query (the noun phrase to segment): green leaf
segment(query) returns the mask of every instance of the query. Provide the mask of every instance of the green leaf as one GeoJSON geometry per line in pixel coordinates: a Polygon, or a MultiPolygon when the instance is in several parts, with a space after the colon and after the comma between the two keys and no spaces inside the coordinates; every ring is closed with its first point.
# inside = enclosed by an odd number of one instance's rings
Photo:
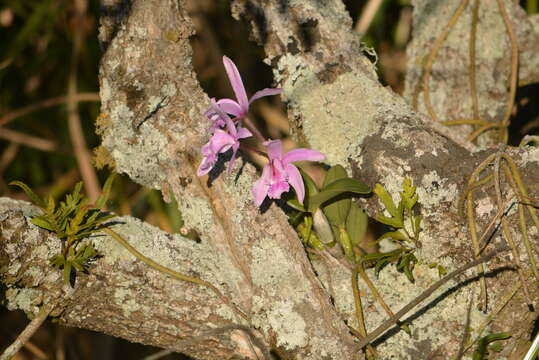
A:
{"type": "Polygon", "coordinates": [[[79,208],[76,214],[71,220],[68,224],[69,228],[70,229],[66,232],[70,235],[74,235],[78,233],[80,228],[80,225],[89,210],[90,209],[86,206],[82,206],[84,207],[79,208]]]}
{"type": "Polygon", "coordinates": [[[81,260],[77,259],[75,259],[75,260],[71,262],[74,268],[78,271],[84,271],[85,269],[81,262],[81,260]]]}
{"type": "Polygon", "coordinates": [[[10,185],[17,186],[21,188],[31,200],[34,204],[45,210],[46,209],[46,205],[44,201],[31,190],[27,185],[20,181],[13,181],[8,184],[10,185]]]}
{"type": "Polygon", "coordinates": [[[46,212],[49,216],[53,216],[55,208],[55,203],[54,198],[50,195],[48,195],[47,200],[47,206],[45,210],[46,212]]]}
{"type": "Polygon", "coordinates": [[[400,258],[397,264],[397,270],[402,272],[406,275],[410,282],[415,282],[415,280],[412,272],[414,267],[417,262],[417,259],[413,253],[413,252],[409,251],[409,252],[404,253],[400,258]]]}
{"type": "Polygon", "coordinates": [[[339,231],[339,242],[342,247],[346,257],[351,261],[354,261],[355,259],[352,242],[347,232],[344,228],[340,228],[339,231]]]}
{"type": "Polygon", "coordinates": [[[392,258],[396,256],[398,259],[398,256],[405,250],[400,248],[396,249],[389,252],[385,252],[373,253],[363,255],[362,259],[365,261],[377,260],[383,258],[392,258]]]}
{"type": "Polygon", "coordinates": [[[365,212],[360,207],[356,202],[352,202],[346,221],[346,229],[349,235],[353,245],[358,245],[362,242],[365,237],[368,225],[368,218],[365,212]]]}
{"type": "Polygon", "coordinates": [[[382,215],[376,215],[375,220],[379,222],[390,226],[399,229],[404,227],[403,219],[399,219],[394,217],[390,218],[382,215]]]}
{"type": "Polygon", "coordinates": [[[403,233],[399,231],[395,231],[391,232],[387,232],[380,236],[376,241],[376,243],[377,243],[384,239],[388,238],[392,238],[393,240],[400,241],[407,241],[408,239],[408,237],[403,233]]]}
{"type": "Polygon", "coordinates": [[[37,216],[31,219],[31,223],[41,228],[43,228],[47,230],[55,232],[57,230],[56,229],[53,223],[52,225],[47,218],[43,216],[37,216]]]}
{"type": "Polygon", "coordinates": [[[63,273],[64,282],[66,285],[70,284],[70,279],[72,267],[72,263],[70,261],[66,261],[64,264],[63,273]]]}
{"type": "Polygon", "coordinates": [[[488,345],[494,341],[505,340],[511,337],[510,333],[503,332],[499,333],[491,334],[481,338],[478,342],[478,346],[474,352],[472,359],[475,360],[487,360],[488,352],[488,345]]]}
{"type": "Polygon", "coordinates": [[[387,211],[388,211],[390,215],[394,217],[398,217],[399,213],[393,199],[381,184],[376,184],[374,189],[373,192],[377,195],[387,211]]]}
{"type": "Polygon", "coordinates": [[[327,186],[333,182],[339,179],[345,178],[349,178],[348,177],[347,173],[343,166],[339,165],[335,165],[330,168],[326,174],[323,185],[322,190],[327,186]]]}
{"type": "Polygon", "coordinates": [[[107,179],[103,187],[102,193],[101,194],[98,198],[95,204],[95,205],[98,209],[102,209],[105,205],[110,195],[111,190],[115,176],[113,172],[107,179]]]}
{"type": "Polygon", "coordinates": [[[65,259],[63,255],[61,254],[57,254],[53,256],[52,256],[49,261],[53,267],[60,268],[65,265],[65,259]]]}
{"type": "Polygon", "coordinates": [[[94,244],[90,244],[86,245],[82,254],[82,258],[86,261],[87,261],[93,258],[98,254],[93,245],[94,244]]]}
{"type": "MultiPolygon", "coordinates": [[[[341,194],[340,198],[335,198],[328,202],[326,206],[324,206],[323,210],[331,224],[340,227],[344,227],[346,222],[352,201],[350,197],[346,197],[346,194],[341,194]]],[[[326,186],[337,180],[348,178],[346,171],[341,165],[335,165],[329,169],[326,175],[322,192],[323,192],[326,186]]]]}
{"type": "Polygon", "coordinates": [[[414,230],[416,238],[419,234],[421,230],[421,220],[422,220],[421,216],[417,215],[419,216],[414,216],[414,230]]]}
{"type": "Polygon", "coordinates": [[[331,183],[324,188],[324,190],[315,195],[311,197],[308,206],[308,211],[313,212],[318,208],[324,203],[329,200],[341,194],[349,192],[359,194],[367,194],[370,192],[370,188],[365,184],[358,180],[350,178],[343,179],[339,179],[331,183]]]}
{"type": "Polygon", "coordinates": [[[411,180],[408,177],[404,178],[402,185],[403,189],[403,190],[400,194],[406,208],[410,210],[411,210],[417,201],[419,196],[415,194],[416,188],[412,184],[411,180]]]}

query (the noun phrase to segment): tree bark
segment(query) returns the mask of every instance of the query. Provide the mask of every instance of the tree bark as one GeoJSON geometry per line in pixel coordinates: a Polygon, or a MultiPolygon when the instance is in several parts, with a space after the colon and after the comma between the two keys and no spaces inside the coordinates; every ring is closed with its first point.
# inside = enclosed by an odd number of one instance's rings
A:
{"type": "MultiPolygon", "coordinates": [[[[264,347],[275,349],[281,358],[308,359],[351,359],[359,356],[343,319],[355,326],[349,270],[338,263],[310,262],[301,243],[280,209],[274,204],[260,211],[253,204],[249,188],[256,179],[254,167],[246,163],[237,177],[223,174],[206,182],[196,176],[200,146],[207,140],[205,112],[209,100],[198,84],[192,68],[189,38],[194,32],[183,1],[163,0],[103,1],[100,40],[104,50],[100,71],[102,112],[97,125],[111,163],[117,171],[177,199],[187,226],[200,234],[200,243],[165,233],[130,217],[118,218],[114,228],[150,258],[179,271],[211,282],[250,316],[248,322],[240,319],[208,289],[172,280],[140,263],[105,235],[92,240],[103,254],[87,275],[80,275],[73,290],[62,285],[61,275],[48,265],[48,258],[59,249],[56,237],[28,223],[28,217],[36,210],[24,203],[0,199],[0,275],[6,289],[7,306],[36,314],[36,304],[61,300],[60,319],[67,325],[83,327],[182,352],[199,359],[256,358],[264,353],[264,347]]],[[[234,1],[233,16],[248,20],[253,34],[262,45],[287,102],[290,121],[296,139],[327,155],[329,164],[343,164],[353,176],[372,185],[379,181],[396,197],[404,177],[410,177],[418,189],[423,228],[413,284],[391,266],[382,271],[378,280],[369,269],[369,275],[395,312],[438,279],[437,271],[428,265],[435,262],[450,271],[471,260],[473,253],[465,223],[457,214],[457,200],[475,166],[498,149],[479,148],[413,110],[406,100],[379,84],[374,66],[365,55],[366,49],[351,28],[351,20],[340,0],[268,1],[234,1]]],[[[382,357],[446,359],[457,352],[467,318],[469,300],[477,298],[478,283],[473,270],[465,277],[449,283],[411,313],[412,338],[395,327],[375,342],[382,357]]],[[[488,330],[522,329],[504,349],[508,354],[532,326],[532,318],[519,292],[488,330]]],[[[488,283],[490,301],[494,305],[512,288],[517,278],[507,254],[490,263],[488,283]]],[[[539,150],[531,147],[507,150],[525,172],[525,182],[532,197],[539,197],[539,150]]],[[[367,330],[372,330],[387,317],[360,281],[365,303],[367,330]]],[[[484,226],[496,211],[492,189],[478,192],[477,222],[484,226]]],[[[421,2],[415,15],[416,33],[410,52],[426,44],[418,24],[432,16],[421,2]]],[[[454,90],[443,93],[440,75],[436,106],[440,113],[451,115],[454,90]]],[[[475,330],[487,316],[471,307],[469,327],[475,330]]],[[[360,200],[371,215],[381,211],[376,198],[360,200]]],[[[498,65],[487,62],[478,76],[494,77],[498,65]]],[[[416,65],[406,83],[417,81],[416,65]]],[[[536,78],[521,74],[522,84],[536,78]]],[[[448,70],[447,77],[464,76],[448,70]]],[[[487,104],[488,96],[481,95],[481,104],[487,104]]],[[[502,91],[503,78],[496,83],[502,91]]],[[[537,247],[537,230],[532,239],[537,247]]],[[[510,14],[521,15],[516,7],[510,14]]]]}

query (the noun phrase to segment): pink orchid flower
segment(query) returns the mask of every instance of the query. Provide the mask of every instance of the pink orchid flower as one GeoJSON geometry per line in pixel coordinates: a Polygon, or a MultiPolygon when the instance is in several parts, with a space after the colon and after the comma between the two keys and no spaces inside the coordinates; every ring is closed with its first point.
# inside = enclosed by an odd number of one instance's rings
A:
{"type": "Polygon", "coordinates": [[[226,120],[222,114],[224,113],[219,107],[216,102],[215,98],[210,98],[210,108],[205,112],[205,116],[210,120],[211,124],[209,131],[212,135],[218,129],[225,128],[226,124],[226,120]]]}
{"type": "Polygon", "coordinates": [[[266,88],[257,92],[248,100],[245,89],[239,72],[235,64],[227,57],[223,55],[223,62],[232,88],[236,96],[236,100],[226,98],[218,100],[217,103],[224,111],[234,116],[238,119],[243,118],[247,115],[250,104],[254,101],[262,97],[280,94],[283,90],[279,88],[266,88]]]}
{"type": "Polygon", "coordinates": [[[266,196],[272,199],[279,199],[282,194],[290,190],[290,185],[294,188],[299,202],[303,203],[305,192],[304,184],[299,170],[292,163],[298,161],[321,161],[326,157],[320,152],[308,149],[295,149],[288,152],[283,156],[282,151],[282,142],[279,140],[265,141],[264,144],[267,148],[268,152],[269,162],[263,169],[261,178],[253,185],[252,190],[255,204],[260,207],[266,196]]]}
{"type": "Polygon", "coordinates": [[[220,128],[216,128],[210,140],[201,149],[203,159],[197,171],[197,176],[202,176],[206,174],[215,166],[219,154],[227,151],[232,147],[233,152],[228,169],[229,173],[233,167],[240,144],[240,139],[246,138],[252,136],[252,134],[248,129],[236,126],[229,116],[216,106],[211,106],[210,110],[214,111],[216,116],[225,123],[228,132],[220,128]]]}

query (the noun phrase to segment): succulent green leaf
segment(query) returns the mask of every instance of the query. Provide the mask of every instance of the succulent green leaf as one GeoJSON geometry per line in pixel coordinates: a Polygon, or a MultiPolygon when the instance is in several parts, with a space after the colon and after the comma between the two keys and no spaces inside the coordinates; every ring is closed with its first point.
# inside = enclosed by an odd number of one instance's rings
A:
{"type": "Polygon", "coordinates": [[[31,190],[27,185],[20,181],[13,181],[8,184],[10,185],[17,186],[21,188],[31,200],[34,204],[45,210],[46,209],[46,205],[44,201],[31,190]]]}
{"type": "Polygon", "coordinates": [[[337,196],[345,193],[368,194],[370,190],[369,186],[362,182],[356,179],[348,178],[336,180],[324,187],[324,189],[317,194],[313,196],[309,199],[308,210],[312,213],[324,203],[329,200],[337,196]]]}
{"type": "Polygon", "coordinates": [[[347,232],[344,228],[340,228],[339,231],[339,242],[342,247],[346,257],[351,261],[354,261],[355,259],[352,242],[347,232]]]}
{"type": "Polygon", "coordinates": [[[352,201],[351,198],[341,195],[341,196],[328,201],[327,204],[323,208],[323,210],[331,224],[335,226],[341,227],[345,227],[345,226],[352,201]]]}
{"type": "Polygon", "coordinates": [[[294,199],[288,199],[286,203],[291,207],[296,210],[302,212],[308,212],[304,205],[299,202],[296,198],[292,198],[294,199]]]}
{"type": "MultiPolygon", "coordinates": [[[[351,198],[346,196],[346,194],[342,194],[342,195],[333,199],[326,204],[323,209],[328,219],[333,226],[344,227],[346,222],[352,201],[351,198]]],[[[326,175],[322,191],[324,191],[325,187],[337,180],[348,178],[346,171],[341,165],[335,165],[329,169],[326,175]]]]}
{"type": "Polygon", "coordinates": [[[499,333],[491,334],[481,338],[478,342],[478,346],[474,352],[472,358],[474,360],[488,360],[488,345],[493,342],[501,340],[505,340],[511,337],[510,333],[503,332],[499,333]]]}
{"type": "Polygon", "coordinates": [[[339,165],[335,165],[330,168],[326,174],[323,185],[322,190],[327,186],[336,180],[344,178],[348,178],[347,172],[346,171],[343,166],[339,165]]]}
{"type": "Polygon", "coordinates": [[[353,245],[359,245],[364,239],[368,224],[368,218],[365,212],[360,207],[356,202],[352,202],[350,208],[346,221],[346,229],[349,235],[353,245]]]}

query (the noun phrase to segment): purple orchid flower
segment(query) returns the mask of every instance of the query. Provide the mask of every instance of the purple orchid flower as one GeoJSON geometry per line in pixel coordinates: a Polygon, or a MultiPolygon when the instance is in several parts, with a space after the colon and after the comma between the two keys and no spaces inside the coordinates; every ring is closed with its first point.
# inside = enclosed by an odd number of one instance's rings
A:
{"type": "Polygon", "coordinates": [[[211,125],[209,131],[212,135],[218,129],[225,128],[226,124],[226,118],[222,116],[224,112],[220,109],[216,102],[215,98],[210,98],[210,108],[205,112],[205,116],[211,121],[211,125]]]}
{"type": "Polygon", "coordinates": [[[245,89],[239,72],[235,64],[227,57],[223,55],[223,62],[232,88],[236,96],[236,100],[226,98],[218,100],[217,103],[224,111],[234,116],[238,119],[244,118],[247,114],[251,103],[256,100],[263,97],[280,94],[283,90],[279,88],[266,88],[257,92],[248,100],[245,89]]]}
{"type": "Polygon", "coordinates": [[[247,129],[239,126],[237,127],[227,114],[222,111],[219,107],[216,106],[209,109],[215,111],[215,116],[219,118],[214,124],[218,121],[224,121],[228,132],[222,129],[217,126],[208,142],[201,149],[203,159],[197,171],[197,176],[202,176],[208,173],[215,165],[217,161],[219,153],[223,153],[232,148],[233,152],[228,169],[229,173],[233,167],[240,144],[240,139],[246,138],[252,136],[252,133],[247,129]]]}
{"type": "Polygon", "coordinates": [[[279,199],[282,194],[290,190],[290,185],[294,188],[299,202],[303,203],[305,192],[304,184],[299,170],[291,163],[298,161],[321,161],[326,157],[320,152],[308,149],[295,149],[288,152],[283,156],[282,151],[282,142],[279,140],[265,141],[264,144],[267,148],[268,152],[269,162],[263,169],[261,178],[254,184],[252,189],[255,205],[260,206],[267,195],[270,199],[279,199]]]}

